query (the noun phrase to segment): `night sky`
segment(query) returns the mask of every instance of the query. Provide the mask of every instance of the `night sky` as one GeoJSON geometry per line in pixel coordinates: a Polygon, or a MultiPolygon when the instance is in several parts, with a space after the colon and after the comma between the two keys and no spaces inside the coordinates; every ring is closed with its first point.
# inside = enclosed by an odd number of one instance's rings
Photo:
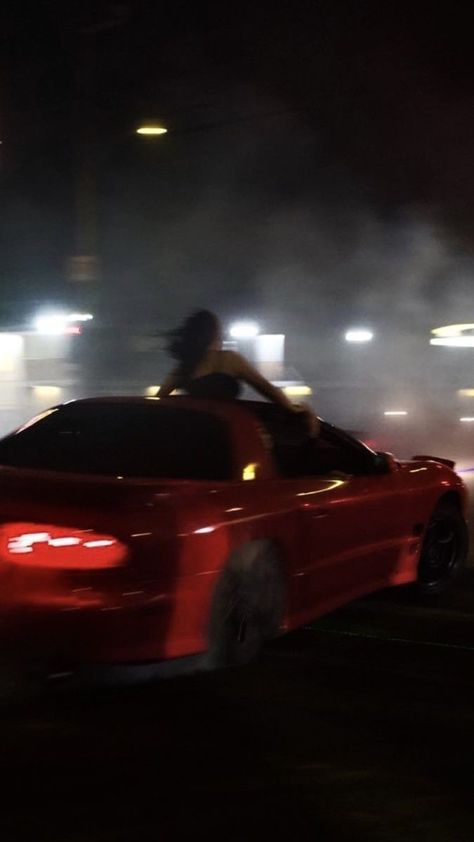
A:
{"type": "Polygon", "coordinates": [[[273,329],[287,323],[306,332],[313,323],[341,324],[350,319],[409,321],[418,327],[464,317],[471,298],[474,207],[474,63],[469,22],[462,3],[443,6],[365,2],[178,2],[18,2],[0,11],[1,78],[0,89],[1,172],[0,274],[3,319],[22,302],[67,299],[71,286],[66,280],[66,258],[74,252],[74,187],[83,141],[94,151],[97,192],[97,230],[104,296],[113,318],[165,322],[197,304],[212,306],[225,314],[257,312],[273,329]],[[133,130],[144,119],[160,120],[171,130],[165,138],[151,141],[137,137],[133,130]]]}

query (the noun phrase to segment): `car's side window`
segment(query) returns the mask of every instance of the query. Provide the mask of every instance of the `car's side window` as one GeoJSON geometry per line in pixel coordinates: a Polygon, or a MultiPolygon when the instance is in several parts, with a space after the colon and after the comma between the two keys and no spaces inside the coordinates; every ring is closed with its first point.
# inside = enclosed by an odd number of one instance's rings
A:
{"type": "Polygon", "coordinates": [[[373,469],[370,453],[356,443],[338,436],[336,432],[324,431],[318,439],[307,438],[298,444],[275,446],[275,456],[280,473],[286,477],[321,476],[337,472],[352,475],[362,475],[371,473],[373,469]]]}
{"type": "Polygon", "coordinates": [[[359,475],[366,472],[367,468],[367,462],[362,458],[362,454],[355,447],[351,447],[348,443],[337,439],[329,439],[323,436],[317,440],[310,440],[309,446],[307,450],[308,462],[308,470],[311,475],[317,475],[335,472],[359,475]]]}

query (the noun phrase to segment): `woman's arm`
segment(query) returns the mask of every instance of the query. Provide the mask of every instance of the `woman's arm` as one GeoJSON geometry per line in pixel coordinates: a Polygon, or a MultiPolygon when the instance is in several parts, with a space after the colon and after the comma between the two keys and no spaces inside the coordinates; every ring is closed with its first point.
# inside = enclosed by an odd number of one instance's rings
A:
{"type": "Polygon", "coordinates": [[[254,388],[260,394],[275,403],[290,411],[297,409],[293,403],[286,396],[282,389],[274,386],[255,368],[241,355],[233,352],[232,352],[232,368],[235,364],[235,375],[254,388]]]}
{"type": "Polygon", "coordinates": [[[252,387],[263,396],[290,412],[299,413],[306,415],[308,423],[309,432],[311,436],[316,436],[319,434],[320,424],[319,420],[313,410],[309,407],[293,404],[287,397],[282,389],[274,386],[264,377],[242,356],[234,352],[229,352],[233,355],[231,361],[232,369],[235,365],[235,375],[252,387]]]}

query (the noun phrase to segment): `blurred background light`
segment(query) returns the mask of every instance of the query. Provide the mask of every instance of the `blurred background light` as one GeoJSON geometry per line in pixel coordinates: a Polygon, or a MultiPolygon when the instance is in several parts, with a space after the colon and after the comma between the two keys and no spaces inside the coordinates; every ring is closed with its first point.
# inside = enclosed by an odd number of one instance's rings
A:
{"type": "Polygon", "coordinates": [[[466,335],[462,336],[440,337],[430,339],[430,344],[434,346],[455,347],[474,347],[474,335],[466,335]]]}
{"type": "Polygon", "coordinates": [[[34,326],[38,333],[45,335],[58,335],[64,333],[68,322],[68,314],[60,311],[51,311],[38,314],[34,320],[34,326]]]}
{"type": "Polygon", "coordinates": [[[258,324],[252,321],[239,321],[232,324],[229,331],[230,335],[233,339],[251,339],[257,337],[259,333],[259,328],[258,324]]]}
{"type": "Polygon", "coordinates": [[[22,360],[24,342],[22,335],[11,333],[0,333],[0,374],[12,374],[17,371],[22,360]]]}
{"type": "Polygon", "coordinates": [[[168,129],[163,126],[155,125],[145,125],[139,127],[136,131],[137,134],[144,136],[157,136],[162,135],[168,132],[168,129]]]}
{"type": "Polygon", "coordinates": [[[76,322],[82,323],[93,320],[92,313],[80,313],[78,312],[70,313],[62,311],[45,311],[38,314],[35,318],[33,323],[37,332],[43,335],[81,334],[81,328],[76,322]]]}
{"type": "Polygon", "coordinates": [[[456,347],[474,347],[474,323],[462,323],[439,327],[431,330],[433,336],[430,340],[430,344],[435,346],[456,347]]]}
{"type": "Polygon", "coordinates": [[[37,385],[33,387],[33,392],[36,399],[43,401],[54,401],[59,400],[61,395],[62,391],[61,387],[52,385],[37,385]]]}
{"type": "Polygon", "coordinates": [[[312,389],[306,385],[302,384],[300,385],[292,385],[284,386],[283,390],[286,395],[290,397],[295,397],[312,396],[312,389]]]}
{"type": "Polygon", "coordinates": [[[372,341],[374,335],[372,331],[368,329],[362,328],[353,328],[346,331],[345,336],[345,341],[352,343],[366,343],[372,341]]]}

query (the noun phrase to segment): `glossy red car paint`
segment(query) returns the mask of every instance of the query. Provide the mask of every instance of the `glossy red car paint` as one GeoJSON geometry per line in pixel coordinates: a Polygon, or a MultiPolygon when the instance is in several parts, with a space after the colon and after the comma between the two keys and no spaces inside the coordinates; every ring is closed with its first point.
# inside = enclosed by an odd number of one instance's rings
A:
{"type": "MultiPolygon", "coordinates": [[[[335,475],[282,478],[277,471],[268,434],[253,413],[238,403],[222,404],[179,398],[181,408],[207,412],[221,419],[228,429],[232,454],[233,478],[221,481],[92,476],[0,466],[0,642],[6,653],[50,658],[53,663],[104,662],[130,662],[171,659],[204,652],[207,648],[210,610],[215,587],[231,553],[255,538],[272,541],[283,565],[286,610],[282,631],[292,629],[374,589],[415,581],[423,532],[438,501],[448,493],[465,512],[466,490],[460,478],[445,465],[434,461],[389,462],[388,473],[361,476],[335,475]],[[91,549],[82,550],[80,564],[72,555],[80,550],[87,535],[115,541],[125,551],[102,565],[91,549]],[[11,554],[11,547],[26,546],[34,533],[46,535],[33,549],[37,563],[25,563],[25,554],[11,554]],[[59,537],[80,536],[81,543],[62,548],[53,542],[59,537]]],[[[137,402],[145,405],[146,399],[90,399],[94,407],[114,400],[117,408],[137,402]]],[[[177,400],[172,398],[156,403],[156,412],[177,400]]]]}

